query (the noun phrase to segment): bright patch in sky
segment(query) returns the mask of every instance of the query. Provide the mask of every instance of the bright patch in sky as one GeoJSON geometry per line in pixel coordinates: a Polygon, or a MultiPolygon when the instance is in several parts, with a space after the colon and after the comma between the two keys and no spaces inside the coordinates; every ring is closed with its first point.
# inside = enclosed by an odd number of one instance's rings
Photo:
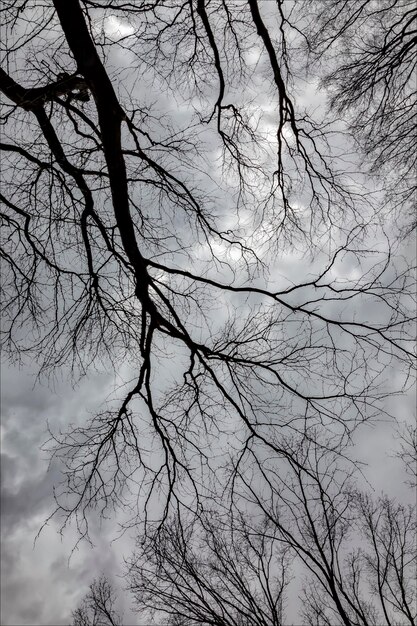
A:
{"type": "Polygon", "coordinates": [[[115,40],[132,35],[136,29],[130,24],[124,23],[119,20],[116,16],[109,16],[104,22],[104,30],[106,34],[110,37],[115,40]]]}

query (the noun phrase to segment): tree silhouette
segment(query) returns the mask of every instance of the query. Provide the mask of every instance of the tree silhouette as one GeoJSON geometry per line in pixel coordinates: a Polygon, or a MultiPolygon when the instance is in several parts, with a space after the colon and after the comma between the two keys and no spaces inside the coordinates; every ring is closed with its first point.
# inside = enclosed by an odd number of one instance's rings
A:
{"type": "Polygon", "coordinates": [[[153,617],[154,623],[175,623],[174,618],[187,625],[201,624],[275,626],[291,623],[285,609],[290,605],[298,607],[302,623],[310,626],[343,625],[374,626],[415,623],[417,591],[415,538],[416,526],[416,507],[399,504],[386,496],[372,497],[357,487],[358,467],[351,466],[349,472],[341,461],[341,456],[316,444],[305,445],[293,453],[289,464],[267,462],[276,468],[275,474],[262,464],[258,471],[267,473],[268,481],[248,480],[245,475],[238,479],[231,509],[219,507],[190,520],[173,518],[159,534],[139,538],[137,551],[128,563],[129,590],[133,595],[140,615],[153,617]],[[300,571],[305,583],[300,590],[300,571]],[[299,586],[290,586],[294,578],[299,586]]]}
{"type": "Polygon", "coordinates": [[[414,200],[416,191],[415,175],[417,144],[414,130],[416,103],[416,75],[417,53],[415,41],[417,14],[415,3],[405,0],[381,0],[377,3],[354,0],[342,6],[335,0],[311,3],[308,7],[308,13],[314,13],[307,39],[312,58],[326,63],[328,68],[323,77],[323,83],[330,93],[330,107],[338,114],[349,120],[350,127],[372,172],[381,175],[385,180],[385,187],[391,199],[390,209],[397,207],[403,214],[408,213],[408,218],[405,228],[411,231],[415,228],[414,200]]]}
{"type": "MultiPolygon", "coordinates": [[[[81,537],[88,537],[90,511],[106,515],[119,506],[130,513],[128,524],[141,524],[153,542],[167,541],[167,521],[196,514],[199,519],[217,502],[244,515],[240,504],[248,497],[305,564],[319,563],[319,592],[329,596],[346,624],[354,603],[332,562],[333,540],[326,509],[339,511],[338,472],[327,465],[324,479],[316,465],[330,453],[343,460],[353,433],[363,422],[387,416],[386,397],[408,388],[413,360],[413,272],[381,225],[380,195],[369,193],[348,129],[377,169],[402,161],[403,134],[409,147],[412,16],[406,2],[383,2],[380,14],[372,2],[330,3],[313,3],[319,29],[315,34],[304,17],[299,21],[294,3],[216,0],[135,2],[56,0],[47,3],[6,0],[1,10],[5,32],[0,85],[3,96],[3,245],[4,346],[13,359],[36,358],[44,375],[69,368],[75,377],[102,367],[123,378],[122,388],[87,421],[60,433],[53,430],[47,447],[62,464],[64,480],[56,489],[57,515],[75,520],[81,537]],[[313,76],[305,74],[299,54],[306,45],[317,56],[335,48],[336,64],[323,80],[335,94],[330,104],[338,116],[348,115],[356,104],[366,116],[342,123],[316,110],[300,96],[313,76]],[[350,29],[359,24],[358,33],[375,23],[375,52],[366,38],[358,66],[354,62],[357,38],[349,39],[350,29]],[[304,493],[307,481],[327,543],[324,551],[304,493]],[[263,503],[262,490],[280,500],[291,527],[263,503]],[[399,106],[404,108],[404,121],[397,127],[399,106]],[[291,488],[297,504],[282,494],[291,488]],[[290,482],[279,484],[280,468],[290,482]],[[350,40],[343,62],[340,47],[350,40]],[[385,34],[384,14],[391,24],[385,34]],[[397,139],[390,148],[390,130],[397,139]]],[[[413,156],[398,173],[408,198],[413,156]]],[[[310,610],[318,612],[322,596],[316,595],[310,610]]],[[[268,589],[262,589],[262,602],[269,602],[268,589]]]]}
{"type": "Polygon", "coordinates": [[[286,552],[280,548],[272,527],[266,523],[256,531],[245,523],[242,517],[235,526],[226,522],[213,512],[184,524],[178,518],[171,520],[155,538],[143,542],[138,553],[131,559],[129,564],[130,578],[129,590],[135,599],[139,613],[144,620],[148,615],[156,619],[165,617],[165,624],[218,624],[222,626],[280,626],[283,622],[283,603],[289,568],[286,552]]]}
{"type": "Polygon", "coordinates": [[[120,618],[114,608],[116,597],[112,586],[103,574],[100,578],[96,579],[90,584],[89,591],[78,608],[73,613],[73,626],[121,626],[120,618]]]}
{"type": "Polygon", "coordinates": [[[354,463],[342,462],[341,450],[335,451],[322,445],[305,442],[292,452],[288,470],[277,462],[275,473],[258,462],[258,472],[265,474],[265,481],[249,480],[244,475],[236,484],[235,507],[240,510],[243,502],[251,502],[252,510],[259,511],[273,528],[277,538],[304,566],[304,571],[308,572],[303,598],[299,605],[304,625],[350,625],[415,624],[416,581],[416,552],[413,544],[416,528],[416,506],[405,506],[386,496],[375,498],[358,487],[360,467],[354,463]]]}

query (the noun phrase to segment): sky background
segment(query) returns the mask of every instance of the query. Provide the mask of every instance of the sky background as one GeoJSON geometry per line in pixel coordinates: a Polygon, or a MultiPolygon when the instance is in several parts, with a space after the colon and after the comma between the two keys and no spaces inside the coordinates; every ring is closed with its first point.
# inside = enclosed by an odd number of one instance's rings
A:
{"type": "MultiPolygon", "coordinates": [[[[129,553],[129,538],[125,536],[116,543],[111,543],[114,538],[114,522],[101,524],[93,518],[91,530],[93,547],[85,542],[76,547],[78,537],[76,531],[70,527],[61,535],[58,520],[51,520],[36,539],[37,534],[54,507],[52,488],[60,479],[59,471],[53,467],[48,470],[47,454],[39,449],[47,438],[47,421],[56,428],[81,421],[89,410],[99,405],[113,381],[110,375],[91,376],[75,389],[68,383],[56,383],[54,388],[35,383],[35,366],[33,372],[3,365],[1,374],[2,392],[2,490],[1,523],[2,545],[2,613],[1,624],[5,626],[18,625],[54,625],[69,624],[71,612],[80,602],[93,578],[104,572],[117,587],[123,564],[122,554],[129,553]]],[[[129,623],[138,623],[123,604],[126,598],[120,593],[120,607],[129,623]]]]}
{"type": "MultiPolygon", "coordinates": [[[[117,589],[123,586],[123,556],[128,556],[134,545],[134,536],[125,535],[114,542],[117,523],[115,518],[104,523],[92,518],[91,529],[92,547],[85,541],[77,545],[78,535],[73,527],[66,528],[61,535],[58,520],[52,519],[37,538],[40,528],[54,508],[52,489],[60,480],[59,468],[53,466],[48,470],[48,455],[39,449],[47,438],[47,422],[56,429],[80,422],[104,400],[114,386],[113,376],[106,373],[91,375],[74,388],[68,381],[36,382],[36,365],[21,369],[3,364],[1,372],[2,412],[2,444],[1,448],[2,470],[1,505],[2,565],[1,589],[3,626],[43,625],[54,626],[71,624],[70,615],[85,595],[91,580],[104,572],[117,589]]],[[[405,478],[402,465],[393,455],[399,443],[393,421],[372,425],[364,425],[357,431],[355,456],[369,464],[363,471],[376,496],[383,492],[404,502],[413,502],[413,492],[404,483],[405,478]]],[[[411,391],[406,397],[391,398],[389,408],[403,419],[412,422],[414,410],[414,395],[411,391]]],[[[139,616],[130,611],[131,597],[119,590],[119,609],[124,615],[124,624],[143,624],[139,616]]],[[[297,607],[290,602],[290,615],[295,619],[297,607]]]]}
{"type": "MultiPolygon", "coordinates": [[[[92,579],[104,573],[117,589],[122,584],[123,556],[128,556],[134,544],[134,537],[126,534],[114,542],[117,520],[91,520],[92,547],[86,542],[78,543],[76,528],[69,526],[60,534],[59,520],[53,518],[38,536],[38,532],[54,508],[53,488],[60,480],[60,469],[54,465],[48,468],[48,455],[39,449],[47,438],[47,422],[55,430],[67,428],[70,423],[80,423],[110,395],[117,383],[112,372],[91,374],[74,387],[71,383],[69,373],[62,370],[59,379],[37,381],[37,362],[20,367],[3,363],[1,371],[2,414],[1,435],[1,460],[2,466],[1,509],[2,561],[1,591],[2,607],[1,622],[2,626],[57,626],[71,624],[71,614],[87,592],[92,579]]],[[[399,444],[393,422],[386,421],[373,426],[361,426],[356,438],[356,456],[369,464],[364,473],[376,495],[385,492],[403,501],[413,501],[413,493],[405,485],[402,465],[393,455],[399,444]]],[[[405,397],[397,397],[388,401],[388,408],[402,420],[412,423],[414,414],[414,400],[411,392],[405,397]]],[[[131,612],[129,595],[119,592],[118,610],[124,614],[123,624],[143,624],[139,616],[131,612]]],[[[305,273],[287,257],[280,265],[282,273],[294,281],[305,279],[305,273]]],[[[292,605],[290,611],[295,624],[297,607],[292,605]]],[[[361,312],[372,318],[372,311],[361,312]]],[[[168,106],[165,99],[160,108],[168,106]]],[[[314,105],[320,104],[316,97],[314,105]]]]}

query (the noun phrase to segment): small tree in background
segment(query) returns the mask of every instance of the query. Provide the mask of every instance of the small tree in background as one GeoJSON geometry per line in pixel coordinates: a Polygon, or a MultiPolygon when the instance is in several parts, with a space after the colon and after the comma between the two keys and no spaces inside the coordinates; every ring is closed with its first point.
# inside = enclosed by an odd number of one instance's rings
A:
{"type": "Polygon", "coordinates": [[[90,583],[89,591],[78,608],[72,614],[73,619],[72,626],[122,626],[122,620],[115,610],[116,596],[115,592],[112,586],[104,575],[90,583]]]}

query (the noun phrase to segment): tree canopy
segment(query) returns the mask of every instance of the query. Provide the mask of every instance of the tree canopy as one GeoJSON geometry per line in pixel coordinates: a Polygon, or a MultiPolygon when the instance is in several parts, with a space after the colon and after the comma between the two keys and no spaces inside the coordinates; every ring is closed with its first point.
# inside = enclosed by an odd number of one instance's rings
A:
{"type": "MultiPolygon", "coordinates": [[[[46,447],[62,469],[63,480],[56,488],[56,515],[64,525],[74,519],[81,537],[88,538],[91,512],[107,516],[123,511],[126,527],[137,527],[144,547],[131,579],[140,604],[157,611],[166,592],[175,618],[220,624],[283,624],[288,565],[293,557],[312,575],[305,587],[305,623],[377,624],[399,613],[411,624],[413,593],[404,577],[411,567],[409,540],[412,512],[385,496],[374,499],[363,489],[353,443],[364,423],[396,418],[386,399],[410,389],[414,354],[414,274],[406,242],[413,228],[412,200],[415,189],[415,5],[407,0],[298,2],[246,0],[100,0],[5,0],[1,9],[3,36],[0,87],[2,94],[2,280],[4,349],[13,361],[36,359],[44,377],[62,370],[77,379],[101,368],[113,372],[118,385],[92,416],[60,433],[52,426],[46,447]],[[201,566],[192,551],[194,532],[206,552],[215,551],[201,566]],[[180,600],[197,583],[195,605],[180,600]],[[277,563],[273,581],[266,573],[274,558],[277,563]]],[[[405,434],[403,459],[411,452],[405,434]]]]}

